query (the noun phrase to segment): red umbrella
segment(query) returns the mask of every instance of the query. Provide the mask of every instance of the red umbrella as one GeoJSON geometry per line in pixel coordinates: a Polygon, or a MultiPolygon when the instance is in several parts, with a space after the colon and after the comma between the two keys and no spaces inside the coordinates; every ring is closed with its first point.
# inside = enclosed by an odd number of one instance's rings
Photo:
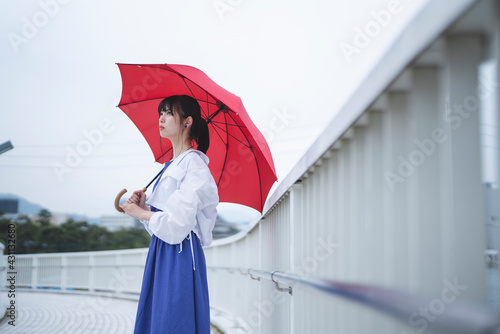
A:
{"type": "Polygon", "coordinates": [[[220,201],[241,204],[251,207],[261,212],[270,189],[277,178],[270,150],[263,136],[250,119],[239,97],[225,90],[210,79],[205,73],[194,67],[182,65],[153,64],[118,64],[121,73],[123,86],[122,95],[119,106],[138,128],[150,146],[156,162],[163,163],[172,159],[172,146],[169,140],[161,137],[158,128],[158,104],[163,98],[174,95],[189,95],[197,99],[201,107],[202,116],[206,119],[209,126],[210,144],[207,154],[210,160],[209,167],[218,188],[220,201]]]}

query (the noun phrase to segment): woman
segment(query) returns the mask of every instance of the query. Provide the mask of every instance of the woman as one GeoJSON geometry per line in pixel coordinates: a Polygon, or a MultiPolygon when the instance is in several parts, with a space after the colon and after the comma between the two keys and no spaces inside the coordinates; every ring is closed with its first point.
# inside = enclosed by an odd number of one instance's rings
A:
{"type": "Polygon", "coordinates": [[[166,98],[159,103],[159,130],[161,136],[170,140],[173,148],[173,159],[166,163],[163,171],[147,201],[144,192],[137,191],[120,207],[130,216],[140,220],[146,229],[152,236],[145,267],[134,332],[135,334],[152,333],[210,333],[210,319],[209,300],[205,258],[202,247],[210,244],[212,240],[212,233],[217,213],[216,208],[219,200],[216,185],[207,166],[209,161],[205,154],[209,146],[208,128],[205,120],[201,117],[199,104],[195,99],[186,95],[178,95],[166,98]],[[193,144],[197,144],[197,150],[193,150],[193,144]]]}

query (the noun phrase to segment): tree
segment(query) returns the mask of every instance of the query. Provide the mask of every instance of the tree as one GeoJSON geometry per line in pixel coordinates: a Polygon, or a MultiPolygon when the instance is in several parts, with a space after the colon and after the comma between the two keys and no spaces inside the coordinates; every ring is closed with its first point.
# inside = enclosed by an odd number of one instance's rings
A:
{"type": "Polygon", "coordinates": [[[35,221],[38,223],[42,226],[46,226],[50,225],[50,218],[52,218],[52,216],[51,212],[45,209],[41,209],[38,215],[38,219],[35,221]]]}
{"type": "Polygon", "coordinates": [[[99,226],[93,225],[89,225],[88,236],[87,249],[92,251],[103,250],[109,249],[109,241],[112,237],[112,233],[105,228],[99,226]]]}
{"type": "Polygon", "coordinates": [[[28,215],[20,215],[15,218],[9,219],[0,213],[0,240],[7,246],[9,238],[8,231],[10,226],[14,225],[16,244],[15,254],[28,254],[43,253],[66,252],[89,251],[120,249],[141,248],[148,247],[151,239],[150,235],[143,229],[123,229],[115,232],[111,232],[102,227],[94,225],[90,225],[85,221],[76,221],[69,219],[58,227],[49,223],[52,215],[48,210],[41,210],[34,222],[28,215]]]}
{"type": "Polygon", "coordinates": [[[16,253],[19,254],[35,253],[39,251],[40,230],[38,224],[32,221],[30,217],[26,215],[19,215],[11,222],[15,224],[16,238],[16,253]]]}
{"type": "Polygon", "coordinates": [[[143,229],[132,228],[130,229],[121,229],[113,233],[111,239],[109,243],[112,249],[120,249],[137,248],[148,247],[151,238],[149,234],[143,229]]]}
{"type": "Polygon", "coordinates": [[[43,227],[40,234],[39,247],[39,252],[47,253],[58,252],[59,250],[59,246],[61,235],[61,229],[58,227],[53,225],[49,225],[43,227]]]}

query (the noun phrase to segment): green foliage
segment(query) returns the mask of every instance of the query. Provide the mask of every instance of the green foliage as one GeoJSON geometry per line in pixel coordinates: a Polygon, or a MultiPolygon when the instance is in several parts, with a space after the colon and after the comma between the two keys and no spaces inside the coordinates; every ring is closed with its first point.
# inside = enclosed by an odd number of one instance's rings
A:
{"type": "Polygon", "coordinates": [[[39,212],[37,221],[40,225],[45,226],[51,225],[50,224],[50,219],[52,216],[52,215],[48,210],[44,209],[43,209],[39,212]]]}
{"type": "Polygon", "coordinates": [[[134,228],[132,229],[124,229],[114,232],[110,232],[101,226],[91,225],[84,221],[79,222],[69,219],[59,226],[51,225],[50,220],[52,214],[47,210],[41,210],[38,216],[33,220],[29,216],[23,215],[18,216],[14,219],[10,219],[6,217],[0,212],[0,240],[4,245],[8,245],[8,240],[12,238],[12,233],[8,234],[9,228],[9,224],[15,224],[15,254],[24,254],[66,252],[89,251],[122,249],[141,248],[148,247],[150,242],[151,237],[145,229],[134,228]]]}

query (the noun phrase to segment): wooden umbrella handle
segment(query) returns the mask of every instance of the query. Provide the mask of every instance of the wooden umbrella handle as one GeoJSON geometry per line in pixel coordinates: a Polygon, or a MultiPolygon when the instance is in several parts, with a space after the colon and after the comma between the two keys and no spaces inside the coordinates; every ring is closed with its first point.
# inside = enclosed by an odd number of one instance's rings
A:
{"type": "MultiPolygon", "coordinates": [[[[115,199],[114,205],[116,210],[119,212],[124,213],[123,209],[122,209],[119,204],[121,197],[128,191],[124,188],[118,193],[115,199]]],[[[147,191],[147,187],[145,187],[141,190],[145,193],[147,191]]]]}
{"type": "Polygon", "coordinates": [[[121,197],[128,191],[124,188],[118,193],[115,199],[114,205],[116,210],[119,212],[124,213],[123,209],[119,206],[119,204],[121,197]]]}

